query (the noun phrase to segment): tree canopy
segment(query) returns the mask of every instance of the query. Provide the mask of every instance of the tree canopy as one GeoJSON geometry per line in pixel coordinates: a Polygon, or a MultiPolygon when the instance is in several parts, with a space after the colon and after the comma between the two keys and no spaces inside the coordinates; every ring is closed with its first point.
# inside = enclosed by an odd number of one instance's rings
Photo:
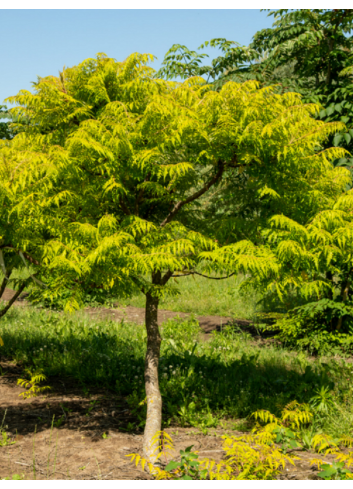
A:
{"type": "MultiPolygon", "coordinates": [[[[59,269],[56,291],[65,286],[80,291],[77,282],[78,271],[85,269],[95,285],[120,287],[123,293],[145,286],[143,276],[154,268],[156,261],[163,258],[164,269],[190,269],[196,266],[189,249],[183,251],[183,246],[195,246],[200,235],[192,234],[204,229],[210,241],[202,242],[202,246],[212,246],[213,240],[221,235],[210,220],[209,224],[197,204],[212,186],[237,181],[243,182],[237,196],[237,188],[233,186],[233,195],[244,208],[243,227],[247,225],[246,213],[257,203],[259,215],[264,214],[263,220],[280,209],[285,210],[295,209],[296,217],[302,219],[320,208],[322,201],[330,197],[323,182],[331,179],[332,168],[328,162],[345,154],[341,148],[330,149],[317,153],[318,144],[343,125],[338,123],[326,124],[312,119],[317,106],[302,104],[298,96],[291,92],[279,97],[271,87],[260,89],[253,80],[243,85],[229,83],[216,93],[201,79],[178,83],[154,79],[152,69],[146,66],[148,56],[134,55],[122,64],[101,55],[95,60],[88,60],[76,67],[64,71],[60,76],[40,79],[35,86],[36,93],[22,92],[9,100],[20,104],[13,112],[29,119],[31,123],[10,143],[4,142],[2,146],[3,161],[10,161],[13,168],[6,187],[15,189],[24,200],[15,207],[17,214],[38,208],[38,196],[46,196],[41,202],[43,244],[34,255],[37,262],[48,261],[53,269],[59,269]],[[148,265],[129,258],[130,239],[135,243],[145,233],[156,236],[156,242],[141,242],[141,246],[155,246],[157,242],[164,246],[162,254],[143,252],[144,262],[152,260],[148,265]],[[119,264],[110,263],[103,275],[98,266],[106,253],[106,261],[120,239],[126,245],[119,264]],[[176,219],[182,228],[176,228],[169,237],[163,233],[173,228],[176,219]],[[187,243],[170,238],[176,234],[187,243]],[[174,248],[166,249],[169,238],[174,248]],[[179,251],[185,257],[178,262],[179,251]],[[80,253],[75,251],[80,241],[80,253]]],[[[237,223],[226,220],[227,232],[237,223]]],[[[26,248],[27,244],[19,242],[16,246],[26,248]]]]}

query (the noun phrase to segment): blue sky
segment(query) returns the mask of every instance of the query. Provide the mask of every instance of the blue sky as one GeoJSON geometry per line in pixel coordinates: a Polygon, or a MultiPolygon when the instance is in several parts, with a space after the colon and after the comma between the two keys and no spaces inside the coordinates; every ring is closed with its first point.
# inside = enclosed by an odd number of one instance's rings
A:
{"type": "MultiPolygon", "coordinates": [[[[221,37],[247,45],[256,31],[272,25],[272,17],[267,17],[267,12],[251,9],[213,10],[66,10],[1,10],[1,24],[0,37],[2,47],[0,94],[0,103],[8,96],[16,94],[21,89],[31,89],[31,82],[36,80],[38,76],[57,75],[64,65],[68,67],[77,64],[86,58],[93,57],[99,52],[104,52],[109,56],[122,61],[133,52],[153,53],[159,59],[153,65],[157,70],[167,50],[175,43],[184,44],[190,49],[195,49],[206,40],[221,37]]],[[[208,50],[212,57],[217,53],[213,50],[208,50]]]]}

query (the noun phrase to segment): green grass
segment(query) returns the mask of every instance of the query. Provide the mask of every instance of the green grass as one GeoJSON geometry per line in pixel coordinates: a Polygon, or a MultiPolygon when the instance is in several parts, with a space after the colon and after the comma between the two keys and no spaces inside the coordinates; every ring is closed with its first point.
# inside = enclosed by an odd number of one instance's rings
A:
{"type": "MultiPolygon", "coordinates": [[[[245,295],[241,295],[239,289],[241,282],[241,278],[231,278],[223,280],[213,280],[200,277],[195,277],[187,276],[179,279],[172,279],[172,284],[178,287],[180,291],[180,295],[173,297],[168,297],[161,299],[160,308],[173,311],[191,313],[198,315],[218,315],[222,316],[247,319],[252,317],[254,313],[260,311],[256,304],[259,298],[258,294],[245,295]]],[[[145,307],[145,297],[142,293],[129,299],[119,300],[120,305],[129,305],[137,307],[145,307]]]]}
{"type": "MultiPolygon", "coordinates": [[[[197,315],[216,315],[228,317],[251,319],[255,312],[259,312],[262,309],[256,304],[260,297],[259,295],[253,292],[249,294],[240,294],[241,277],[218,280],[207,279],[199,276],[187,276],[179,279],[171,279],[171,284],[179,289],[180,294],[176,296],[162,298],[160,302],[160,308],[178,312],[193,313],[197,315]]],[[[130,298],[126,299],[114,298],[108,293],[104,292],[99,295],[95,295],[87,296],[87,305],[103,305],[110,306],[114,303],[124,306],[130,305],[136,307],[145,307],[145,296],[141,293],[130,298]]],[[[15,271],[12,277],[17,279],[28,275],[27,271],[15,271]]],[[[31,280],[28,285],[32,288],[31,280]]],[[[11,288],[12,284],[10,280],[9,287],[11,288]]],[[[0,272],[0,281],[2,280],[2,276],[0,272]]]]}
{"type": "MultiPolygon", "coordinates": [[[[216,426],[221,418],[242,419],[247,418],[258,409],[267,409],[275,414],[290,401],[309,402],[316,391],[325,386],[331,391],[337,409],[332,413],[318,418],[317,428],[336,434],[349,433],[353,430],[353,389],[350,380],[353,369],[352,365],[331,359],[310,359],[304,353],[298,354],[275,346],[258,347],[249,336],[236,333],[230,329],[214,334],[209,342],[199,342],[200,328],[195,320],[186,321],[174,320],[164,324],[162,330],[163,338],[160,367],[160,380],[164,409],[163,419],[166,424],[173,422],[205,429],[216,426]]],[[[128,398],[142,428],[145,416],[144,407],[138,405],[145,398],[143,374],[146,334],[144,327],[129,323],[120,323],[108,321],[95,321],[81,312],[70,316],[31,308],[14,308],[0,320],[0,335],[4,342],[1,353],[32,369],[42,369],[50,384],[50,376],[71,377],[84,387],[90,385],[104,386],[128,398]]]]}

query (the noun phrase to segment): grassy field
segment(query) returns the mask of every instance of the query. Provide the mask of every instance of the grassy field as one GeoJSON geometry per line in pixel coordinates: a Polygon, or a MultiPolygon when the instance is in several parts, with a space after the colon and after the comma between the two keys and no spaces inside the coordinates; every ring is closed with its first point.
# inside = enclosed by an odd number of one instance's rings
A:
{"type": "MultiPolygon", "coordinates": [[[[167,297],[161,300],[160,305],[161,309],[191,313],[199,315],[212,315],[229,316],[237,318],[251,318],[255,311],[257,310],[256,303],[259,298],[256,294],[249,296],[243,296],[240,294],[239,287],[241,283],[241,278],[231,278],[223,280],[211,280],[201,277],[195,277],[187,276],[176,280],[178,281],[173,283],[180,290],[180,294],[176,297],[167,297]]],[[[145,303],[145,296],[142,294],[118,302],[124,305],[130,305],[138,307],[144,307],[145,303]]]]}
{"type": "MultiPolygon", "coordinates": [[[[179,289],[180,294],[176,296],[163,298],[160,302],[160,308],[173,311],[189,313],[193,313],[197,315],[215,315],[238,318],[251,319],[255,312],[259,312],[262,309],[257,304],[260,296],[254,292],[250,294],[241,294],[240,287],[243,277],[231,278],[223,280],[212,280],[197,276],[193,277],[187,276],[185,277],[171,280],[172,285],[179,289]]],[[[107,292],[105,301],[104,294],[99,297],[92,296],[86,299],[96,306],[95,301],[98,300],[104,305],[109,305],[116,302],[123,306],[129,305],[137,307],[145,307],[145,297],[142,293],[127,299],[114,298],[107,292]]],[[[13,278],[22,278],[22,276],[28,276],[28,271],[22,272],[14,272],[13,278]]],[[[0,271],[0,281],[4,278],[0,271]]],[[[9,288],[12,284],[10,280],[9,288]]],[[[32,285],[30,281],[28,285],[32,285]]]]}
{"type": "MultiPolygon", "coordinates": [[[[229,330],[213,334],[209,342],[199,341],[199,327],[197,322],[174,320],[164,324],[162,330],[163,339],[160,369],[161,389],[164,402],[164,424],[176,423],[183,426],[194,426],[204,430],[217,426],[225,419],[235,420],[234,428],[245,427],[249,421],[251,413],[259,409],[266,409],[276,414],[290,401],[295,400],[319,405],[315,419],[315,431],[321,430],[338,436],[353,431],[353,390],[350,380],[353,369],[351,363],[325,358],[311,359],[303,353],[297,354],[275,346],[259,347],[249,336],[229,330]]],[[[144,328],[135,324],[95,321],[80,311],[72,316],[30,308],[13,308],[0,322],[0,334],[5,345],[0,348],[2,354],[13,359],[34,372],[42,369],[50,386],[50,376],[73,377],[84,388],[91,385],[103,385],[116,392],[127,396],[142,429],[145,417],[144,405],[139,406],[144,397],[143,370],[146,334],[144,328]]]]}

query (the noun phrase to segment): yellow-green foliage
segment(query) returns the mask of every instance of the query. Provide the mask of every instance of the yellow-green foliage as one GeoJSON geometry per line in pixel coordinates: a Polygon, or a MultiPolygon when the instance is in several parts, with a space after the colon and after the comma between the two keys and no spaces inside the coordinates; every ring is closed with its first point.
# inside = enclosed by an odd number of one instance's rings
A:
{"type": "MultiPolygon", "coordinates": [[[[300,434],[297,430],[292,438],[290,429],[298,430],[312,423],[313,415],[308,405],[293,401],[283,409],[279,418],[264,410],[257,411],[252,416],[263,425],[257,423],[251,433],[240,436],[234,436],[226,435],[222,436],[223,457],[219,462],[206,458],[200,459],[197,451],[192,452],[190,447],[181,453],[181,462],[170,462],[163,468],[150,464],[138,454],[132,454],[128,455],[131,461],[143,469],[147,468],[156,480],[175,480],[179,479],[192,480],[273,480],[289,465],[293,465],[300,460],[299,452],[296,456],[286,454],[287,447],[285,443],[286,436],[290,442],[296,439],[300,441],[300,434]],[[277,440],[280,432],[281,439],[277,440]]],[[[335,463],[328,464],[319,458],[313,458],[310,463],[317,466],[318,470],[324,469],[329,471],[318,474],[321,478],[336,479],[352,479],[353,475],[349,470],[353,465],[353,452],[344,453],[340,447],[353,447],[353,439],[346,435],[335,441],[331,436],[318,432],[311,440],[311,449],[321,454],[328,455],[336,455],[335,463]]],[[[159,439],[159,453],[157,458],[162,459],[173,456],[174,446],[172,439],[167,433],[161,432],[156,435],[159,439]]],[[[295,447],[302,447],[299,443],[295,447]]]]}
{"type": "Polygon", "coordinates": [[[285,454],[273,444],[274,437],[268,432],[265,431],[239,437],[224,437],[223,450],[224,450],[225,460],[217,464],[210,460],[202,461],[202,466],[206,468],[209,473],[210,480],[269,480],[273,479],[289,464],[294,465],[295,458],[285,454]]]}
{"type": "MultiPolygon", "coordinates": [[[[246,287],[250,285],[265,291],[275,291],[281,299],[286,292],[294,288],[305,298],[325,296],[330,293],[334,294],[338,285],[341,289],[338,293],[344,301],[348,290],[353,260],[353,189],[343,193],[343,186],[335,199],[327,196],[322,208],[305,226],[283,215],[273,216],[269,221],[269,227],[263,230],[263,244],[258,246],[246,240],[209,252],[205,252],[201,255],[209,261],[217,263],[219,267],[241,273],[248,274],[247,280],[241,286],[246,287]]],[[[333,181],[345,184],[349,176],[342,169],[341,176],[337,172],[338,179],[333,181]]]]}
{"type": "Polygon", "coordinates": [[[328,455],[337,455],[333,463],[329,464],[318,457],[311,460],[311,465],[316,465],[319,471],[321,470],[318,475],[322,478],[328,480],[349,480],[353,479],[353,473],[351,473],[350,469],[353,465],[353,452],[345,453],[339,448],[343,446],[352,447],[353,443],[353,439],[351,437],[345,436],[336,441],[329,436],[324,434],[316,434],[313,438],[312,442],[314,450],[321,454],[328,455]]]}
{"type": "MultiPolygon", "coordinates": [[[[278,427],[290,426],[298,428],[311,422],[312,414],[307,405],[302,405],[294,401],[286,406],[282,412],[281,418],[276,417],[267,411],[262,410],[252,414],[256,419],[265,423],[265,427],[257,424],[251,434],[246,434],[242,436],[222,436],[224,456],[220,462],[205,458],[193,462],[192,466],[198,465],[197,475],[210,480],[272,480],[285,468],[288,463],[293,465],[296,458],[285,453],[284,446],[279,447],[276,443],[278,436],[278,427]]],[[[183,466],[177,467],[173,472],[148,465],[149,469],[157,479],[169,479],[186,477],[188,468],[186,462],[183,466]]],[[[159,456],[170,455],[173,448],[173,443],[169,435],[162,435],[161,439],[166,439],[164,445],[159,444],[161,450],[159,456]]],[[[140,463],[143,469],[147,462],[137,454],[130,454],[131,460],[135,462],[136,466],[140,463]]]]}
{"type": "Polygon", "coordinates": [[[293,429],[299,428],[304,425],[311,423],[313,416],[312,412],[310,411],[310,407],[306,404],[299,404],[296,400],[290,403],[282,410],[280,419],[278,418],[268,411],[262,410],[257,411],[252,415],[255,419],[267,424],[266,425],[266,430],[270,429],[274,426],[288,426],[293,429]]]}
{"type": "MultiPolygon", "coordinates": [[[[303,211],[317,209],[336,195],[348,180],[347,172],[341,168],[332,169],[331,161],[345,155],[342,148],[322,149],[326,137],[344,128],[342,123],[324,123],[315,119],[316,105],[302,103],[299,95],[289,92],[279,96],[274,87],[260,88],[254,80],[242,84],[227,82],[219,92],[212,91],[202,78],[195,77],[180,83],[157,79],[152,68],[147,66],[152,56],[134,53],[122,63],[101,54],[65,70],[57,77],[40,78],[34,86],[34,93],[24,90],[7,100],[19,106],[11,110],[28,123],[15,127],[20,133],[10,141],[0,141],[0,207],[5,210],[0,217],[0,241],[7,264],[21,250],[26,251],[32,264],[52,287],[42,294],[52,298],[66,288],[72,294],[67,307],[77,307],[80,300],[80,290],[90,283],[102,288],[113,288],[124,296],[135,290],[153,290],[157,294],[176,294],[176,289],[166,284],[169,276],[159,285],[146,282],[146,276],[159,271],[168,272],[194,270],[210,252],[218,249],[213,230],[204,225],[201,232],[194,224],[197,200],[211,188],[230,178],[245,177],[242,195],[256,195],[261,199],[274,199],[282,206],[292,205],[293,199],[303,195],[303,211]]],[[[269,274],[278,276],[280,263],[267,249],[255,255],[243,242],[236,249],[224,248],[212,268],[232,268],[254,272],[260,281],[269,274]]]]}
{"type": "MultiPolygon", "coordinates": [[[[207,458],[197,460],[198,456],[192,458],[190,466],[187,462],[182,466],[172,470],[164,470],[147,462],[137,454],[127,455],[136,466],[140,464],[143,470],[146,466],[157,480],[186,479],[190,479],[190,475],[195,469],[200,478],[212,480],[270,480],[274,478],[285,468],[287,463],[294,464],[295,457],[291,457],[283,453],[272,443],[274,436],[264,430],[239,437],[223,436],[223,443],[224,459],[219,462],[207,458]]],[[[166,453],[162,450],[161,455],[170,454],[174,447],[170,436],[168,439],[168,452],[166,453]]],[[[197,451],[191,453],[198,455],[197,451]]]]}
{"type": "Polygon", "coordinates": [[[29,380],[25,379],[18,379],[16,383],[27,390],[18,395],[21,396],[25,399],[36,397],[42,393],[47,390],[52,388],[49,386],[40,386],[39,384],[44,381],[47,380],[45,375],[40,370],[33,372],[27,369],[26,372],[30,378],[29,380]]]}

